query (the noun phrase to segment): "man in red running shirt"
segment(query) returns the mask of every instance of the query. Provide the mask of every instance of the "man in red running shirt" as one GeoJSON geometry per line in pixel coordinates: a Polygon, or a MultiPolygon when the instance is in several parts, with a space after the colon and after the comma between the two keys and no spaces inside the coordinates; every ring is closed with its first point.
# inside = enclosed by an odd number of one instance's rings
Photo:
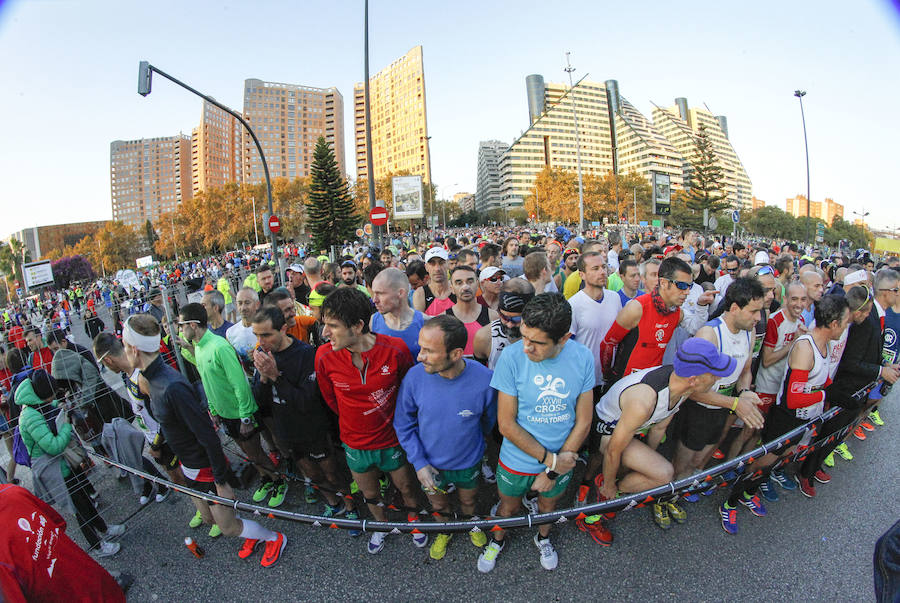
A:
{"type": "MultiPolygon", "coordinates": [[[[409,511],[418,505],[414,487],[417,482],[395,433],[393,422],[396,399],[401,381],[413,363],[407,345],[399,338],[370,332],[369,325],[372,306],[367,296],[356,288],[337,288],[322,303],[323,336],[330,341],[318,348],[315,361],[316,377],[325,401],[338,416],[340,435],[346,454],[347,464],[373,516],[381,522],[387,519],[379,488],[379,475],[383,472],[389,474],[409,511]]],[[[368,545],[368,552],[374,554],[382,550],[387,532],[373,532],[368,545]]],[[[412,534],[416,547],[425,547],[428,541],[427,534],[412,534]]],[[[413,521],[418,517],[416,512],[408,512],[408,520],[413,521]]]]}

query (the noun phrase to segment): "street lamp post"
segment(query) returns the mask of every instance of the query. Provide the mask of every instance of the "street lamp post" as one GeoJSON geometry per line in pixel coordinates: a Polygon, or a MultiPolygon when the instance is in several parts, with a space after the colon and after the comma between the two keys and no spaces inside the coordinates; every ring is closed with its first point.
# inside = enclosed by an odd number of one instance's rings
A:
{"type": "Polygon", "coordinates": [[[255,202],[255,195],[251,196],[253,211],[254,228],[255,238],[256,245],[259,245],[259,239],[258,235],[257,222],[255,202]]]}
{"type": "MultiPolygon", "coordinates": [[[[427,184],[427,188],[429,195],[429,203],[428,228],[433,234],[435,217],[434,210],[434,189],[429,177],[429,181],[427,184]]],[[[427,149],[427,154],[430,158],[430,144],[431,136],[424,136],[427,149]]]]}
{"type": "Polygon", "coordinates": [[[574,87],[572,75],[575,69],[570,63],[569,59],[570,53],[566,52],[567,67],[563,70],[569,74],[570,86],[569,92],[571,96],[572,109],[575,133],[577,170],[579,197],[579,234],[583,233],[584,229],[584,199],[582,175],[580,148],[580,141],[577,114],[574,96],[574,87]]]}
{"type": "Polygon", "coordinates": [[[805,122],[805,115],[803,107],[802,98],[807,94],[806,91],[798,90],[794,90],[794,96],[797,97],[800,103],[802,123],[803,125],[804,141],[806,160],[807,186],[806,215],[805,246],[808,247],[809,243],[810,204],[810,179],[809,160],[807,134],[805,122]]]}
{"type": "MultiPolygon", "coordinates": [[[[263,150],[255,133],[241,115],[207,95],[202,93],[185,83],[153,66],[146,61],[141,61],[139,65],[139,72],[138,93],[146,97],[151,91],[151,80],[154,72],[198,96],[236,118],[249,133],[258,151],[263,168],[266,182],[268,209],[270,215],[274,215],[271,181],[268,165],[263,150]]],[[[269,231],[273,259],[278,259],[276,234],[269,231]]],[[[275,278],[280,282],[283,272],[280,268],[275,278]]]]}
{"type": "MultiPolygon", "coordinates": [[[[371,130],[369,59],[369,30],[368,26],[369,2],[365,0],[364,5],[364,118],[366,149],[367,183],[368,200],[370,211],[376,207],[376,200],[371,130]]],[[[373,238],[380,240],[382,230],[380,226],[373,226],[373,238]]]]}

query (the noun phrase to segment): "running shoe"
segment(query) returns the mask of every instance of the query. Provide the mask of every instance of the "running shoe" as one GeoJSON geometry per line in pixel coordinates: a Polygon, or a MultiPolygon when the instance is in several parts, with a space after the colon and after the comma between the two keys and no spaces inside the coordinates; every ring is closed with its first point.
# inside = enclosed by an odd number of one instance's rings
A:
{"type": "Polygon", "coordinates": [[[538,505],[537,494],[532,498],[528,498],[528,492],[522,497],[522,503],[528,512],[530,514],[534,515],[538,513],[538,505]]]}
{"type": "Polygon", "coordinates": [[[350,485],[350,491],[351,495],[356,493],[359,492],[359,488],[357,482],[353,480],[350,485]]]}
{"type": "Polygon", "coordinates": [[[387,477],[380,477],[379,482],[380,494],[382,499],[385,499],[388,490],[389,484],[387,477]]]}
{"type": "Polygon", "coordinates": [[[784,489],[790,491],[797,489],[797,483],[793,480],[786,476],[783,471],[772,471],[770,475],[772,481],[776,483],[784,489]]]}
{"type": "Polygon", "coordinates": [[[581,484],[578,489],[576,494],[575,501],[575,506],[585,506],[587,503],[587,498],[590,490],[589,486],[585,484],[581,484]]]}
{"type": "Polygon", "coordinates": [[[823,461],[825,466],[829,468],[833,468],[835,465],[834,455],[834,451],[833,451],[827,455],[823,461]]]}
{"type": "Polygon", "coordinates": [[[254,493],[252,499],[254,503],[259,503],[271,495],[272,490],[275,488],[275,483],[271,480],[267,480],[262,482],[260,486],[254,493]]]}
{"type": "Polygon", "coordinates": [[[677,523],[681,524],[685,522],[687,515],[685,511],[679,506],[674,502],[669,502],[665,503],[669,514],[672,519],[677,523]]]}
{"type": "Polygon", "coordinates": [[[412,538],[414,545],[418,548],[423,548],[427,545],[429,538],[427,534],[423,533],[412,533],[412,538]]]}
{"type": "Polygon", "coordinates": [[[737,515],[737,508],[728,506],[727,502],[725,502],[719,507],[719,511],[721,519],[721,524],[724,530],[729,534],[735,534],[738,532],[737,515]]]}
{"type": "Polygon", "coordinates": [[[490,466],[486,459],[483,458],[481,468],[482,474],[485,482],[489,484],[496,484],[496,476],[494,470],[490,466]]]}
{"type": "Polygon", "coordinates": [[[319,499],[318,494],[315,488],[310,484],[305,484],[305,499],[306,503],[311,504],[317,503],[319,499]]]}
{"type": "Polygon", "coordinates": [[[271,508],[276,508],[281,506],[284,502],[288,489],[288,485],[286,480],[282,480],[275,486],[275,491],[270,498],[267,505],[271,508]]]}
{"type": "Polygon", "coordinates": [[[718,486],[719,485],[714,483],[713,485],[705,489],[700,492],[703,496],[707,497],[713,495],[717,490],[718,486]]]}
{"type": "Polygon", "coordinates": [[[470,536],[470,540],[474,546],[480,548],[484,547],[487,543],[487,538],[483,531],[470,531],[469,536],[470,536]]]}
{"type": "Polygon", "coordinates": [[[268,453],[268,457],[272,463],[274,467],[278,467],[280,463],[281,459],[280,455],[277,453],[273,451],[268,453]]]}
{"type": "Polygon", "coordinates": [[[667,530],[671,528],[671,519],[669,515],[667,506],[661,503],[655,502],[652,507],[653,517],[654,522],[663,530],[667,530]]]}
{"type": "Polygon", "coordinates": [[[346,506],[343,501],[339,501],[338,505],[331,505],[325,502],[325,509],[323,513],[323,517],[329,518],[338,517],[346,512],[346,506]]]}
{"type": "Polygon", "coordinates": [[[865,431],[872,432],[876,429],[875,428],[873,424],[865,420],[863,420],[860,424],[859,426],[863,428],[865,431]]]}
{"type": "Polygon", "coordinates": [[[158,503],[162,503],[168,498],[172,491],[172,490],[168,488],[162,493],[157,492],[155,496],[155,501],[158,503]]]}
{"type": "Polygon", "coordinates": [[[764,517],[767,515],[767,511],[758,495],[747,498],[746,492],[738,501],[747,508],[754,515],[758,517],[764,517]]]}
{"type": "Polygon", "coordinates": [[[497,513],[500,505],[500,501],[497,501],[491,508],[489,514],[490,517],[497,517],[497,513]]]}
{"type": "Polygon", "coordinates": [[[430,557],[435,560],[440,560],[444,558],[448,544],[452,537],[452,534],[448,534],[438,533],[430,548],[429,553],[430,557]]]}
{"type": "Polygon", "coordinates": [[[107,538],[112,538],[120,536],[124,534],[125,530],[125,526],[122,524],[109,524],[106,531],[103,535],[107,538]]]}
{"type": "Polygon", "coordinates": [[[831,475],[820,469],[815,472],[813,478],[818,482],[822,484],[830,483],[831,479],[831,475]]]}
{"type": "Polygon", "coordinates": [[[815,486],[807,479],[796,476],[796,479],[800,490],[803,495],[809,498],[815,497],[816,493],[815,486]]]}
{"type": "Polygon", "coordinates": [[[582,531],[587,532],[596,543],[605,546],[610,546],[613,542],[613,535],[600,515],[594,515],[585,518],[576,520],[576,526],[582,531]]]}
{"type": "Polygon", "coordinates": [[[699,502],[700,498],[699,494],[695,493],[687,493],[689,494],[685,494],[681,497],[687,502],[694,503],[699,502]]]}
{"type": "Polygon", "coordinates": [[[221,536],[222,535],[222,531],[221,530],[217,524],[213,524],[210,529],[208,533],[209,537],[213,538],[217,538],[221,536]]]}
{"type": "Polygon", "coordinates": [[[189,528],[196,528],[201,526],[203,522],[202,513],[198,510],[189,522],[189,528]]]}
{"type": "Polygon", "coordinates": [[[370,554],[377,554],[384,548],[384,544],[387,534],[386,532],[374,532],[370,538],[368,543],[367,550],[370,554]]]}
{"type": "Polygon", "coordinates": [[[287,537],[282,533],[277,533],[278,535],[275,540],[266,542],[265,549],[260,565],[264,567],[269,567],[275,564],[278,560],[287,543],[287,537]]]}
{"type": "Polygon", "coordinates": [[[480,572],[485,573],[491,572],[495,567],[497,557],[504,547],[504,542],[497,542],[496,540],[492,540],[483,550],[477,561],[477,567],[480,572]]]}
{"type": "Polygon", "coordinates": [[[713,453],[712,458],[717,460],[721,460],[725,458],[724,454],[721,450],[717,448],[713,453]]]}
{"type": "Polygon", "coordinates": [[[142,506],[148,505],[150,501],[150,497],[145,495],[141,495],[139,499],[139,504],[142,506]]]}
{"type": "MultiPolygon", "coordinates": [[[[596,495],[597,502],[604,502],[608,500],[605,496],[600,493],[600,490],[603,484],[604,480],[603,473],[599,473],[594,478],[593,482],[597,491],[597,497],[596,495]]],[[[616,514],[615,512],[608,512],[603,514],[603,517],[608,520],[610,520],[614,518],[616,514]]]]}
{"type": "Polygon", "coordinates": [[[834,451],[844,460],[848,461],[852,461],[854,457],[849,450],[847,443],[842,443],[835,447],[834,451]]]}
{"type": "MultiPolygon", "coordinates": [[[[358,511],[354,509],[346,511],[345,517],[346,519],[357,520],[359,519],[358,511]]],[[[347,530],[348,534],[352,537],[356,537],[360,536],[362,532],[358,529],[352,528],[347,530]]]]}
{"type": "Polygon", "coordinates": [[[539,533],[534,536],[534,542],[540,553],[540,562],[542,567],[546,570],[554,570],[558,565],[558,556],[549,538],[550,537],[541,538],[539,533]]]}
{"type": "Polygon", "coordinates": [[[765,500],[769,502],[777,502],[780,498],[778,493],[775,487],[773,480],[770,479],[760,484],[759,490],[765,500]]]}
{"type": "Polygon", "coordinates": [[[99,548],[95,552],[96,557],[100,558],[109,557],[114,555],[120,551],[121,545],[118,543],[109,542],[105,541],[101,541],[99,548]]]}
{"type": "Polygon", "coordinates": [[[260,540],[256,539],[252,539],[246,538],[241,548],[238,553],[238,558],[245,559],[251,556],[260,542],[260,540]]]}
{"type": "Polygon", "coordinates": [[[883,420],[880,416],[879,411],[876,409],[870,412],[868,416],[869,420],[876,426],[884,426],[885,424],[883,420]]]}
{"type": "Polygon", "coordinates": [[[860,440],[863,441],[865,440],[867,436],[865,434],[862,428],[863,427],[857,426],[852,432],[855,437],[860,440]]]}

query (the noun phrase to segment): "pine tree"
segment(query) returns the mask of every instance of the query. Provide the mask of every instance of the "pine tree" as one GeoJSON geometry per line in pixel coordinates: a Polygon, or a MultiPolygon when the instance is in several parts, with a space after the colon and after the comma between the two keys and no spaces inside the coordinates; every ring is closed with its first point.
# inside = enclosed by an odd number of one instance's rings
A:
{"type": "Polygon", "coordinates": [[[710,217],[730,208],[731,204],[724,195],[723,171],[713,147],[705,125],[701,124],[695,137],[697,152],[693,160],[686,203],[687,208],[693,210],[702,217],[703,211],[707,209],[710,217]]]}
{"type": "Polygon", "coordinates": [[[315,148],[313,162],[310,169],[310,186],[308,200],[306,205],[309,227],[316,250],[329,249],[331,245],[341,246],[345,240],[352,238],[361,220],[355,212],[352,198],[349,192],[348,183],[341,176],[332,151],[323,137],[319,137],[315,148]]]}
{"type": "Polygon", "coordinates": [[[154,250],[154,244],[160,239],[154,228],[151,221],[148,218],[145,223],[144,230],[145,241],[150,252],[152,254],[154,250]]]}

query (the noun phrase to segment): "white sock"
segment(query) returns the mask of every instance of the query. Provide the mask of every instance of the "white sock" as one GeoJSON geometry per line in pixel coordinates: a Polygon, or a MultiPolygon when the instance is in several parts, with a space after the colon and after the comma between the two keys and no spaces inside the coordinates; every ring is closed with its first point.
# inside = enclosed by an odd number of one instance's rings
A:
{"type": "Polygon", "coordinates": [[[240,537],[247,539],[270,541],[275,541],[278,537],[278,533],[270,530],[264,527],[255,521],[246,519],[240,519],[243,525],[240,537]]]}

